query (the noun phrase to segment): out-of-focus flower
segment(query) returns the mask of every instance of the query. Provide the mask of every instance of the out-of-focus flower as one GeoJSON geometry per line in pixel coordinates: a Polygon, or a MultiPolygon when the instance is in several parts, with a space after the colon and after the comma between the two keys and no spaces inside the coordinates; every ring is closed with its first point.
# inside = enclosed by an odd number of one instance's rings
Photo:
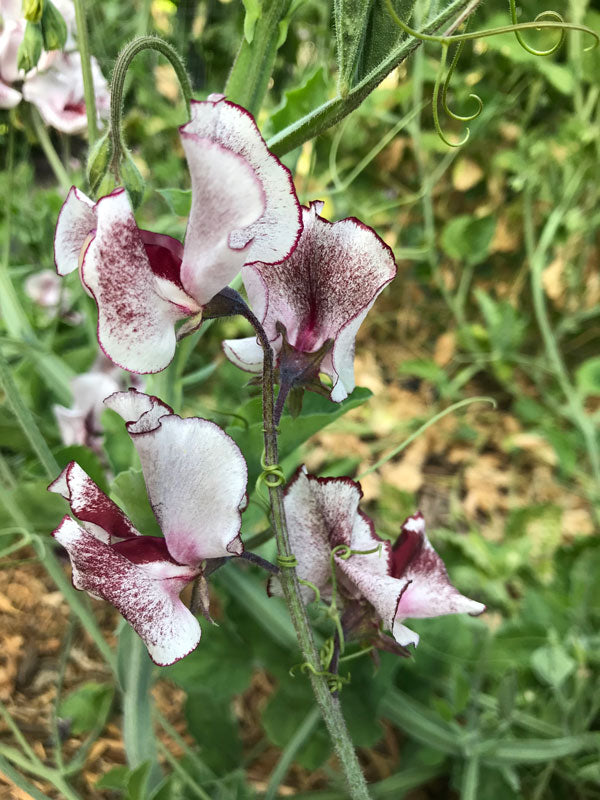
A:
{"type": "MultiPolygon", "coordinates": [[[[404,522],[400,536],[393,549],[390,542],[381,540],[375,533],[373,523],[358,507],[362,493],[359,484],[348,478],[317,478],[300,469],[286,489],[284,504],[291,548],[298,561],[297,571],[299,578],[309,581],[316,586],[325,600],[335,600],[336,607],[347,609],[346,619],[361,620],[375,616],[389,630],[399,645],[418,644],[419,636],[401,623],[406,618],[424,618],[456,613],[481,614],[486,606],[460,594],[450,582],[444,565],[426,537],[424,519],[419,512],[404,522]],[[336,597],[333,598],[332,570],[335,571],[336,597]]],[[[302,592],[306,601],[314,599],[313,590],[303,585],[302,592]]],[[[271,592],[279,593],[278,579],[272,578],[270,584],[271,592]]]]}
{"type": "Polygon", "coordinates": [[[42,308],[53,310],[57,310],[60,303],[63,287],[59,278],[54,271],[47,269],[29,275],[25,281],[24,286],[25,293],[34,303],[42,308]]]}
{"type": "Polygon", "coordinates": [[[164,537],[144,536],[75,462],[71,462],[48,488],[69,500],[73,514],[79,522],[67,515],[53,535],[67,550],[72,564],[74,586],[113,604],[141,637],[156,664],[166,665],[182,658],[196,647],[200,638],[200,627],[195,617],[179,599],[179,594],[186,584],[202,574],[203,560],[242,554],[243,546],[239,535],[241,524],[240,514],[246,503],[247,468],[240,450],[230,437],[212,422],[197,418],[182,419],[156,398],[131,390],[108,397],[106,404],[122,416],[140,457],[149,499],[164,537]]]}
{"type": "MultiPolygon", "coordinates": [[[[311,384],[321,371],[332,379],[331,399],[340,403],[354,388],[354,358],[355,338],[361,324],[380,293],[397,273],[393,254],[373,230],[354,218],[345,219],[332,224],[318,215],[323,203],[315,202],[303,210],[303,232],[296,248],[287,260],[274,266],[256,262],[244,267],[242,274],[250,304],[265,329],[277,358],[282,386],[287,379],[291,387],[311,384]]],[[[255,337],[224,341],[224,351],[231,361],[246,371],[260,373],[262,366],[262,350],[255,337]]]]}
{"type": "MultiPolygon", "coordinates": [[[[79,52],[63,53],[56,52],[56,57],[51,60],[47,69],[43,71],[37,70],[25,80],[23,87],[23,97],[36,106],[45,122],[58,130],[68,134],[83,133],[87,127],[87,122],[81,66],[81,57],[79,52]]],[[[96,99],[97,110],[99,117],[105,117],[109,109],[110,101],[107,83],[96,61],[92,58],[92,74],[96,99]]]]}
{"type": "Polygon", "coordinates": [[[242,108],[215,95],[207,101],[192,103],[192,120],[180,129],[192,179],[192,205],[184,246],[171,237],[138,229],[128,197],[122,188],[94,203],[73,186],[58,217],[55,240],[55,260],[58,273],[64,275],[80,267],[82,283],[95,300],[99,310],[98,341],[108,357],[128,371],[144,373],[162,371],[173,358],[176,342],[174,322],[200,313],[203,307],[234,278],[244,263],[257,260],[274,263],[286,258],[296,245],[301,228],[300,212],[289,171],[269,152],[251,116],[242,108]]]}
{"type": "Polygon", "coordinates": [[[20,76],[17,64],[17,54],[25,33],[26,22],[21,13],[21,3],[17,0],[0,0],[0,108],[5,109],[16,107],[22,98],[22,94],[10,85],[18,80],[20,76]]]}
{"type": "MultiPolygon", "coordinates": [[[[18,68],[18,50],[25,36],[26,24],[20,3],[13,0],[0,0],[0,108],[11,108],[16,106],[23,98],[37,107],[45,122],[58,130],[68,134],[83,133],[87,127],[80,54],[76,50],[75,34],[76,30],[74,5],[70,0],[52,0],[56,10],[65,21],[67,34],[64,50],[43,51],[31,70],[26,73],[18,68]],[[20,91],[11,85],[23,81],[20,91]]],[[[92,70],[98,117],[104,118],[108,115],[110,101],[107,83],[96,61],[92,57],[92,70]]]]}

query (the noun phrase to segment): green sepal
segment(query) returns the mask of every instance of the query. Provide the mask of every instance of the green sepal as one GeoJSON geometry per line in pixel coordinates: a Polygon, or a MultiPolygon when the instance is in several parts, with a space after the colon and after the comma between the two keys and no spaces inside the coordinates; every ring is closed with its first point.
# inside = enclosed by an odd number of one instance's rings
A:
{"type": "Polygon", "coordinates": [[[42,17],[42,13],[44,8],[44,0],[23,0],[23,15],[28,22],[39,23],[42,17]]]}
{"type": "Polygon", "coordinates": [[[143,199],[145,188],[145,182],[130,153],[126,151],[120,166],[120,173],[122,181],[130,197],[134,209],[139,207],[143,199]]]}
{"type": "Polygon", "coordinates": [[[107,174],[113,155],[113,143],[108,131],[92,146],[89,154],[87,164],[87,175],[89,186],[94,195],[101,185],[106,174],[107,174]]]}
{"type": "Polygon", "coordinates": [[[18,69],[23,70],[27,72],[35,67],[40,59],[43,47],[43,39],[41,27],[38,23],[27,22],[24,37],[18,49],[17,61],[18,69]]]}
{"type": "Polygon", "coordinates": [[[41,22],[44,49],[47,51],[60,50],[64,48],[67,38],[67,28],[65,20],[58,10],[50,0],[44,0],[44,4],[41,22]]]}
{"type": "Polygon", "coordinates": [[[288,412],[293,420],[299,417],[302,410],[304,391],[304,387],[295,387],[290,390],[286,400],[288,412]]]}

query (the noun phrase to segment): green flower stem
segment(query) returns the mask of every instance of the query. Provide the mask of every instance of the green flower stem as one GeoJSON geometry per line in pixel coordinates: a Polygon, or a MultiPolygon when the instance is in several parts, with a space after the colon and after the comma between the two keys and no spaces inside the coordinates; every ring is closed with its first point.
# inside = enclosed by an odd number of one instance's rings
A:
{"type": "Polygon", "coordinates": [[[251,43],[244,36],[225,87],[225,93],[228,99],[243,106],[256,117],[261,107],[273,69],[279,42],[279,26],[289,6],[289,0],[270,0],[263,3],[260,16],[255,25],[251,43]]]}
{"type": "MultiPolygon", "coordinates": [[[[322,666],[301,594],[295,567],[281,566],[280,580],[302,655],[309,668],[310,679],[315,696],[346,779],[350,799],[355,800],[369,800],[370,795],[342,714],[338,698],[333,696],[322,673],[322,666]]],[[[247,318],[255,329],[264,352],[262,393],[264,442],[265,451],[264,464],[268,467],[278,465],[278,452],[277,429],[274,419],[274,374],[273,353],[267,336],[256,318],[248,309],[247,318]]],[[[280,564],[285,560],[293,562],[293,556],[290,546],[286,523],[282,487],[270,485],[267,479],[271,507],[272,519],[280,564]]]]}
{"type": "MultiPolygon", "coordinates": [[[[304,117],[279,132],[269,140],[268,146],[276,155],[281,156],[320,134],[343,119],[363,102],[364,100],[388,74],[407,58],[421,43],[420,38],[410,38],[399,43],[383,61],[350,90],[346,97],[337,96],[327,101],[304,117]]],[[[450,35],[479,5],[480,0],[453,0],[426,25],[424,34],[433,34],[445,25],[451,23],[445,35],[450,35]]]]}
{"type": "Polygon", "coordinates": [[[13,124],[9,123],[6,171],[6,183],[4,192],[5,222],[4,238],[0,271],[0,315],[5,323],[9,336],[17,340],[31,341],[34,337],[34,333],[27,316],[21,304],[11,279],[9,270],[11,239],[12,206],[14,175],[15,129],[13,124]]]}
{"type": "Polygon", "coordinates": [[[132,61],[138,53],[148,49],[157,51],[169,61],[175,72],[185,101],[188,120],[191,115],[192,86],[181,58],[175,49],[160,37],[152,35],[144,35],[134,39],[121,50],[115,62],[111,84],[110,119],[110,134],[114,147],[113,162],[113,169],[117,165],[125,149],[121,129],[124,85],[127,71],[132,61]]]}
{"type": "Polygon", "coordinates": [[[90,48],[84,4],[84,0],[74,0],[76,20],[78,47],[81,57],[81,64],[88,129],[88,139],[90,147],[94,144],[98,136],[97,116],[94,87],[92,73],[90,48]]]}
{"type": "Polygon", "coordinates": [[[72,184],[68,174],[52,143],[47,129],[42,120],[38,111],[32,106],[30,106],[31,114],[31,118],[38,141],[55,176],[63,193],[66,194],[69,190],[72,184]]]}

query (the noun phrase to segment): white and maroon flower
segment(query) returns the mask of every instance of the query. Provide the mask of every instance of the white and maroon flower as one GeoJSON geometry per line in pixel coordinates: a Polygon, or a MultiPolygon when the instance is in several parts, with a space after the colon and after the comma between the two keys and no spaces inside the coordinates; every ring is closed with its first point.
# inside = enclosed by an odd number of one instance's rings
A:
{"type": "Polygon", "coordinates": [[[240,450],[230,437],[212,422],[197,418],[182,419],[156,398],[131,390],[108,397],[105,404],[122,416],[140,457],[149,499],[165,538],[141,535],[126,516],[96,485],[75,462],[71,462],[48,488],[68,499],[77,522],[67,515],[53,535],[67,550],[72,563],[74,586],[113,604],[142,638],[152,659],[159,665],[171,664],[196,648],[200,638],[200,627],[195,617],[179,599],[179,594],[186,584],[202,574],[202,562],[207,559],[239,555],[244,551],[240,536],[240,515],[246,503],[247,468],[240,450]]]}
{"type": "MultiPolygon", "coordinates": [[[[354,389],[354,351],[356,334],[366,315],[383,289],[396,275],[394,255],[373,230],[352,217],[333,224],[318,215],[323,203],[313,202],[309,208],[303,208],[303,232],[295,250],[285,262],[274,266],[256,262],[243,268],[242,273],[250,304],[263,326],[279,359],[280,370],[285,366],[281,360],[284,328],[287,343],[295,354],[313,354],[323,350],[322,360],[314,368],[332,378],[331,399],[339,403],[354,389]]],[[[258,373],[262,370],[262,350],[254,337],[224,341],[224,350],[230,360],[246,371],[258,373]]],[[[291,349],[284,347],[287,356],[291,349]]]]}
{"type": "MultiPolygon", "coordinates": [[[[87,122],[80,54],[76,51],[67,53],[54,52],[42,56],[37,69],[28,74],[23,85],[23,98],[36,106],[45,122],[60,131],[69,134],[83,133],[87,128],[87,122]]],[[[110,97],[107,83],[96,60],[92,58],[92,73],[98,118],[107,117],[110,103],[110,97]]]]}
{"type": "MultiPolygon", "coordinates": [[[[332,590],[332,560],[335,568],[338,597],[335,602],[347,606],[368,603],[399,645],[418,644],[419,636],[401,623],[406,618],[424,618],[456,613],[481,614],[485,609],[485,605],[462,596],[450,583],[443,563],[426,537],[424,519],[420,513],[411,516],[403,524],[401,534],[393,549],[390,542],[381,540],[375,533],[373,523],[358,507],[362,492],[359,484],[348,478],[317,478],[300,469],[286,489],[284,503],[291,549],[298,561],[297,571],[299,578],[309,581],[317,587],[325,600],[331,599],[332,590]],[[347,555],[347,549],[354,551],[373,551],[368,553],[347,555]]],[[[303,585],[302,591],[307,603],[315,596],[309,587],[303,585]]],[[[278,579],[271,579],[270,590],[279,593],[278,579]]]]}
{"type": "Polygon", "coordinates": [[[258,259],[275,263],[287,257],[296,245],[301,228],[300,212],[289,172],[268,150],[251,116],[243,109],[215,95],[207,101],[192,103],[192,120],[181,128],[181,135],[190,170],[192,182],[192,204],[184,247],[173,238],[138,229],[127,196],[121,188],[95,203],[73,187],[59,215],[55,239],[55,258],[58,274],[65,275],[80,266],[82,282],[95,299],[99,310],[98,336],[101,347],[113,361],[129,371],[145,373],[162,371],[172,359],[176,343],[174,322],[196,314],[235,277],[245,262],[258,259]]]}
{"type": "Polygon", "coordinates": [[[57,312],[60,304],[62,292],[64,288],[59,278],[53,270],[49,269],[45,269],[34,273],[28,276],[24,284],[24,290],[26,295],[37,305],[42,308],[57,312]]]}

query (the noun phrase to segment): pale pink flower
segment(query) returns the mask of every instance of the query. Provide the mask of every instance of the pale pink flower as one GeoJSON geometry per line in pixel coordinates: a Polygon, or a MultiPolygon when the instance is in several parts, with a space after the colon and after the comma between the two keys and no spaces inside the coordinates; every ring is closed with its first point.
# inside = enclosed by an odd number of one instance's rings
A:
{"type": "Polygon", "coordinates": [[[240,538],[241,513],[246,503],[247,468],[240,450],[230,437],[212,422],[197,418],[182,419],[158,399],[131,390],[108,397],[105,404],[122,416],[139,455],[150,502],[164,537],[144,536],[74,461],[70,463],[48,489],[69,500],[73,514],[79,522],[67,515],[52,536],[67,549],[72,565],[73,585],[113,604],[142,638],[152,659],[159,665],[166,665],[182,658],[197,646],[201,633],[198,621],[178,597],[187,583],[202,575],[203,560],[242,554],[244,548],[240,538]]]}
{"type": "MultiPolygon", "coordinates": [[[[303,208],[303,232],[296,248],[285,262],[273,266],[258,262],[243,267],[242,274],[250,305],[263,326],[273,348],[282,377],[286,371],[291,384],[297,381],[300,386],[307,375],[311,378],[322,372],[332,379],[331,400],[341,402],[354,388],[354,358],[355,338],[359,328],[379,294],[395,276],[396,268],[392,251],[372,230],[354,217],[332,223],[319,216],[323,203],[313,202],[309,208],[303,208]],[[313,364],[309,355],[320,352],[318,363],[313,364]]],[[[229,359],[244,370],[258,374],[262,371],[263,351],[254,336],[245,339],[224,341],[224,351],[229,359]]]]}
{"type": "Polygon", "coordinates": [[[21,77],[17,65],[17,56],[19,47],[24,36],[26,21],[22,18],[20,1],[11,0],[0,0],[0,109],[7,109],[15,107],[22,99],[21,93],[15,89],[11,85],[21,77]]]}
{"type": "Polygon", "coordinates": [[[132,372],[148,373],[163,370],[173,358],[176,342],[174,322],[198,314],[206,304],[234,278],[245,263],[259,259],[273,263],[286,258],[296,245],[301,228],[300,212],[289,172],[268,150],[251,116],[244,109],[215,95],[207,101],[192,103],[192,120],[180,129],[192,179],[192,205],[184,246],[171,237],[138,229],[126,192],[120,188],[95,203],[72,187],[58,218],[55,239],[55,260],[58,273],[62,276],[80,267],[82,283],[98,304],[98,337],[101,348],[115,363],[132,372]]]}

